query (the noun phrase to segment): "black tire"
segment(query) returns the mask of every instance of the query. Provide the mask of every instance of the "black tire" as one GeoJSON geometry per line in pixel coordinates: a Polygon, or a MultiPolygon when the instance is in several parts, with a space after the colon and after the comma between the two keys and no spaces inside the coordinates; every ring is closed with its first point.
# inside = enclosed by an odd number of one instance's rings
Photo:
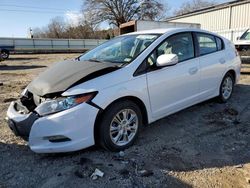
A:
{"type": "MultiPolygon", "coordinates": [[[[123,100],[125,101],[120,101],[113,104],[107,108],[104,112],[103,117],[99,126],[99,144],[105,149],[111,151],[121,151],[125,149],[126,149],[132,145],[138,136],[142,123],[142,114],[140,108],[133,102],[129,100],[123,100]],[[121,146],[122,145],[115,144],[112,140],[110,133],[111,123],[112,122],[114,117],[120,112],[126,109],[130,109],[137,115],[138,125],[137,129],[134,134],[134,135],[130,141],[126,144],[121,146]]],[[[123,138],[124,134],[122,137],[123,138]]]]}
{"type": "Polygon", "coordinates": [[[9,51],[7,50],[2,50],[1,53],[2,60],[3,59],[5,60],[9,58],[9,51]]]}
{"type": "Polygon", "coordinates": [[[234,89],[234,85],[235,81],[233,76],[232,74],[228,72],[224,77],[221,83],[220,88],[220,93],[218,97],[219,102],[222,103],[226,103],[231,97],[234,89]],[[229,96],[225,97],[225,95],[223,93],[223,85],[226,79],[230,79],[232,82],[232,88],[230,93],[229,96]]]}

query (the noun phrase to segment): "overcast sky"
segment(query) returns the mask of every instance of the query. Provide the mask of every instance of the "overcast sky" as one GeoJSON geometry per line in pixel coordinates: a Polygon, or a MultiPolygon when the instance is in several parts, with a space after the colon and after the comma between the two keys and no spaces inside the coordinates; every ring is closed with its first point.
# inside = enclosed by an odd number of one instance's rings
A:
{"type": "MultiPolygon", "coordinates": [[[[81,8],[83,0],[0,0],[0,37],[27,37],[29,28],[41,27],[46,26],[53,17],[60,16],[66,19],[70,20],[74,20],[77,16],[81,8]]],[[[168,1],[166,0],[171,8],[171,10],[174,10],[180,6],[184,2],[188,0],[176,0],[174,1],[170,0],[168,1]]],[[[219,2],[224,2],[228,0],[219,0],[219,2]]]]}

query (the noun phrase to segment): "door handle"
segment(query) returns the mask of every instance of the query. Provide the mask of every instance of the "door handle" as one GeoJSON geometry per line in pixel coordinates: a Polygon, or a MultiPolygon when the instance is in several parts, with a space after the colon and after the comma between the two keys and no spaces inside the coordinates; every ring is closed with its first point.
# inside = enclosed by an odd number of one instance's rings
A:
{"type": "Polygon", "coordinates": [[[197,73],[198,69],[197,67],[194,67],[189,69],[189,73],[192,75],[196,73],[197,73]]]}
{"type": "Polygon", "coordinates": [[[225,62],[227,61],[223,58],[222,58],[219,60],[221,64],[227,63],[225,62]]]}

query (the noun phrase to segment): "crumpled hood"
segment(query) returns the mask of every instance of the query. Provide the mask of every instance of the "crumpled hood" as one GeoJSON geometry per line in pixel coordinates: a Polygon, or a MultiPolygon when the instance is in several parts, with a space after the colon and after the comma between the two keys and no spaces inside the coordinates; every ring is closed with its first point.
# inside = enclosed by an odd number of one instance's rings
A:
{"type": "Polygon", "coordinates": [[[27,88],[29,91],[39,96],[44,96],[44,95],[53,93],[62,92],[69,88],[72,85],[78,81],[91,74],[92,73],[99,71],[106,68],[112,67],[116,67],[118,65],[115,63],[101,62],[79,61],[75,60],[71,60],[69,61],[65,61],[58,63],[55,64],[44,72],[42,73],[29,84],[27,88]]]}

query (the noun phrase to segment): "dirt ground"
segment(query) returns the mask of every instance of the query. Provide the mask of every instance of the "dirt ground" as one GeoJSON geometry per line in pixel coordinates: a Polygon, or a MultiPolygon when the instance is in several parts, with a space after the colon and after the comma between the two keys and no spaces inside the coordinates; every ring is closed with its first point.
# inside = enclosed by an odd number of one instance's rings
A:
{"type": "Polygon", "coordinates": [[[144,128],[134,146],[119,154],[106,151],[96,146],[81,151],[64,154],[36,154],[32,152],[24,141],[14,136],[4,120],[9,103],[17,98],[24,87],[40,72],[50,66],[53,62],[78,56],[78,54],[44,54],[42,55],[12,55],[9,60],[0,63],[0,83],[4,83],[0,86],[0,187],[116,187],[198,187],[202,188],[219,187],[240,187],[245,188],[250,187],[250,62],[242,65],[242,76],[240,82],[235,88],[233,96],[227,104],[219,104],[213,99],[194,106],[160,120],[144,128]],[[96,168],[104,172],[104,177],[93,180],[90,176],[96,168]]]}

